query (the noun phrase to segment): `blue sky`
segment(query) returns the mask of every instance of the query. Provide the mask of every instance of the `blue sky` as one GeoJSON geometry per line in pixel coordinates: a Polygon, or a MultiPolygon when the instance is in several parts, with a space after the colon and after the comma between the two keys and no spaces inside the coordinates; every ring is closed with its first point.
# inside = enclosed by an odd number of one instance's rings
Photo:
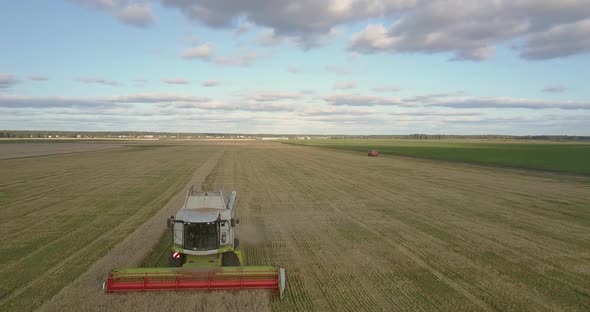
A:
{"type": "Polygon", "coordinates": [[[92,0],[16,1],[0,4],[0,129],[127,130],[202,132],[354,134],[454,133],[459,134],[555,134],[590,135],[590,14],[589,1],[471,1],[367,0],[284,1],[244,0],[211,1],[162,0],[157,1],[92,0]]]}

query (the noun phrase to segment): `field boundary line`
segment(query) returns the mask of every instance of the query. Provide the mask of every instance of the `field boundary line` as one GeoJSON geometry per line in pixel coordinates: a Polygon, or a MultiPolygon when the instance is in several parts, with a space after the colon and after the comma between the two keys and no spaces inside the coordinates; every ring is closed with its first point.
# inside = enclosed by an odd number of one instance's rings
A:
{"type": "Polygon", "coordinates": [[[53,156],[69,155],[76,154],[93,152],[104,151],[109,151],[128,148],[127,146],[118,146],[116,147],[112,147],[101,149],[88,150],[80,151],[67,152],[59,153],[55,153],[40,155],[16,156],[18,157],[1,158],[0,156],[0,161],[7,160],[23,159],[32,158],[46,157],[53,156]]]}
{"type": "MultiPolygon", "coordinates": [[[[437,162],[466,165],[479,167],[501,169],[508,170],[524,174],[531,174],[554,178],[570,178],[579,182],[588,183],[588,178],[590,178],[590,174],[576,173],[568,171],[564,171],[545,169],[540,169],[507,165],[490,163],[474,162],[458,160],[440,159],[423,156],[412,156],[393,153],[386,153],[380,152],[379,157],[398,157],[412,159],[424,160],[437,162]]],[[[357,153],[366,154],[366,152],[358,150],[334,147],[313,145],[308,145],[296,143],[280,142],[278,143],[283,145],[328,149],[334,151],[344,151],[352,153],[357,153]]]]}

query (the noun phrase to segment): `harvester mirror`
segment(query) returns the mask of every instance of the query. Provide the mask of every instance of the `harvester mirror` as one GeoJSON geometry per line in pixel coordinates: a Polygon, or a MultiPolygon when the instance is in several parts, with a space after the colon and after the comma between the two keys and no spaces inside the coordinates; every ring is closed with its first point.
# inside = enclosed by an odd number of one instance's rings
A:
{"type": "Polygon", "coordinates": [[[232,218],[231,217],[230,222],[231,227],[235,227],[237,223],[236,224],[236,219],[232,218]]]}
{"type": "Polygon", "coordinates": [[[238,224],[240,223],[240,220],[239,219],[235,219],[235,223],[238,224]]]}
{"type": "Polygon", "coordinates": [[[172,217],[170,218],[168,218],[167,221],[167,227],[170,228],[173,226],[174,222],[174,218],[172,217]]]}

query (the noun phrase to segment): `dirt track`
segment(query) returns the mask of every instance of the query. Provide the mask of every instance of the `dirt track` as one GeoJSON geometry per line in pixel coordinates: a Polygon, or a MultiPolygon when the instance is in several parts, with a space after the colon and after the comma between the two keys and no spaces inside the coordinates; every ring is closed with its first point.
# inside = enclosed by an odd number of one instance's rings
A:
{"type": "MultiPolygon", "coordinates": [[[[288,276],[288,296],[284,301],[270,300],[272,310],[365,311],[404,311],[581,310],[590,310],[590,182],[586,179],[398,157],[369,158],[360,153],[273,144],[245,144],[226,147],[223,156],[209,175],[208,186],[224,185],[226,190],[237,190],[241,223],[240,236],[249,264],[286,265],[288,276]]],[[[131,264],[141,257],[126,255],[100,261],[80,280],[64,290],[45,307],[45,311],[118,308],[160,311],[240,310],[245,311],[268,309],[268,296],[260,293],[234,295],[230,293],[137,294],[130,296],[106,296],[96,292],[95,288],[110,266],[131,264]]],[[[122,246],[132,246],[134,237],[130,237],[122,246]]]]}

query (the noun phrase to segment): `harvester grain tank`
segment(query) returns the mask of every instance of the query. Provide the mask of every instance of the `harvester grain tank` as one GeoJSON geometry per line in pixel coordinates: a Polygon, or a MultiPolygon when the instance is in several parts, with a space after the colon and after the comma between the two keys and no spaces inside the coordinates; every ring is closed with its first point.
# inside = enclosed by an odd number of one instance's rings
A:
{"type": "Polygon", "coordinates": [[[377,157],[379,155],[378,151],[374,150],[369,150],[368,152],[368,156],[371,157],[377,157]]]}
{"type": "Polygon", "coordinates": [[[236,191],[232,192],[227,202],[222,191],[214,192],[196,192],[192,186],[188,191],[184,204],[177,214],[168,218],[168,227],[172,228],[173,242],[169,257],[169,267],[113,269],[103,286],[107,293],[133,291],[219,289],[223,290],[242,289],[269,289],[274,291],[282,298],[285,288],[285,271],[283,267],[261,266],[245,266],[243,254],[239,247],[239,241],[235,234],[235,229],[239,223],[235,213],[236,191]]]}

